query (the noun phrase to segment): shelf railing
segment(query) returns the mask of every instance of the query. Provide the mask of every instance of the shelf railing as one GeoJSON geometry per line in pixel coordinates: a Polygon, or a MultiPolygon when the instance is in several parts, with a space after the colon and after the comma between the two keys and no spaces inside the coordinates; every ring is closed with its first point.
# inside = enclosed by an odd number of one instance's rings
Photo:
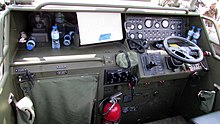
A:
{"type": "MultiPolygon", "coordinates": [[[[76,1],[64,0],[60,1],[56,0],[46,0],[48,1],[43,1],[39,3],[35,3],[32,5],[13,5],[9,7],[9,9],[14,10],[27,10],[31,11],[36,10],[34,11],[47,10],[60,10],[59,6],[60,7],[64,6],[83,7],[102,7],[102,11],[105,11],[105,7],[106,7],[106,11],[110,11],[109,8],[112,8],[111,11],[118,11],[119,13],[119,10],[116,9],[116,10],[113,8],[119,8],[123,9],[120,11],[126,13],[129,9],[144,9],[149,10],[147,9],[153,10],[167,10],[180,11],[184,11],[187,15],[189,12],[190,11],[186,8],[167,7],[155,6],[150,5],[150,3],[149,2],[131,1],[115,1],[97,0],[82,0],[76,1]],[[57,7],[50,7],[52,6],[56,5],[55,6],[57,7]]],[[[165,11],[161,11],[163,12],[165,11]]],[[[63,8],[62,9],[63,11],[63,8]]]]}

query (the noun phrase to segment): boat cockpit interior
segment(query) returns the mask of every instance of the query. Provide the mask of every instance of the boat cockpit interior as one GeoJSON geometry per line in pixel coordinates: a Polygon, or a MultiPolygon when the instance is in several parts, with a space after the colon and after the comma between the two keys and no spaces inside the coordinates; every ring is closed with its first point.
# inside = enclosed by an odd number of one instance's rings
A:
{"type": "Polygon", "coordinates": [[[190,124],[220,124],[220,96],[217,91],[220,90],[220,51],[219,32],[217,28],[216,22],[212,19],[187,9],[179,8],[155,7],[149,6],[147,2],[120,1],[77,1],[45,1],[37,5],[8,5],[4,11],[0,11],[0,86],[0,123],[3,124],[190,124]]]}

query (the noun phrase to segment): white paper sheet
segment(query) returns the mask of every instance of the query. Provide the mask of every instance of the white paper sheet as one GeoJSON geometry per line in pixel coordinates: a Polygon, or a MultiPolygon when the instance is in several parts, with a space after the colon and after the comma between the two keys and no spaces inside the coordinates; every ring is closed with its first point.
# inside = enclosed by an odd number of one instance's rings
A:
{"type": "Polygon", "coordinates": [[[122,29],[121,14],[119,13],[109,13],[91,12],[77,12],[77,17],[79,30],[80,40],[80,45],[84,45],[100,43],[112,41],[120,40],[123,38],[122,29]]]}

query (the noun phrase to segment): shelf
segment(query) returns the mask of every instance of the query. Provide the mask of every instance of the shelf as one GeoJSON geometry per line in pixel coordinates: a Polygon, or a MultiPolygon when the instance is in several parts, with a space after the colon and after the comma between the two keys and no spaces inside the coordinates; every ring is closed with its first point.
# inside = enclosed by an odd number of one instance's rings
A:
{"type": "Polygon", "coordinates": [[[114,54],[118,53],[119,50],[125,50],[126,52],[126,47],[122,44],[118,42],[113,42],[111,43],[99,44],[88,46],[77,47],[72,45],[73,46],[63,46],[62,45],[60,49],[52,49],[49,43],[44,45],[44,47],[37,47],[30,51],[27,50],[23,47],[18,48],[18,49],[12,63],[11,62],[11,66],[25,65],[42,64],[55,63],[66,62],[70,62],[89,61],[97,61],[104,62],[103,57],[108,54],[114,54]]]}

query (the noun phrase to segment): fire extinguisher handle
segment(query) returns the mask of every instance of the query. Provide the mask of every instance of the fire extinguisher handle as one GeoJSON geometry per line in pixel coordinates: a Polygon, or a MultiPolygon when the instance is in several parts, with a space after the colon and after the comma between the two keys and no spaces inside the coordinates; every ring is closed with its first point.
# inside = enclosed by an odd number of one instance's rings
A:
{"type": "Polygon", "coordinates": [[[123,93],[119,92],[115,94],[110,97],[111,101],[113,99],[118,99],[116,98],[122,95],[122,94],[123,93]]]}

